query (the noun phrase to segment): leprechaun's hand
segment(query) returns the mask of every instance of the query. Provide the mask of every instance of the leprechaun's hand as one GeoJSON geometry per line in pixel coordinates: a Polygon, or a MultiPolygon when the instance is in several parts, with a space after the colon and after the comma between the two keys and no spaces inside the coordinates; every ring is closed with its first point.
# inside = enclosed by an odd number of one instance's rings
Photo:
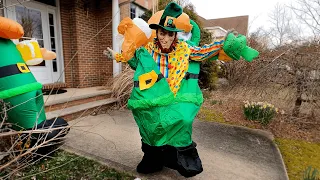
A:
{"type": "Polygon", "coordinates": [[[105,54],[103,55],[106,55],[109,59],[116,60],[118,62],[126,62],[124,59],[123,55],[119,53],[117,53],[117,52],[113,50],[108,47],[106,51],[105,49],[103,53],[105,54]]]}
{"type": "Polygon", "coordinates": [[[116,52],[108,47],[106,51],[105,49],[103,53],[105,55],[110,59],[114,60],[116,55],[116,52]]]}
{"type": "Polygon", "coordinates": [[[233,32],[229,32],[226,37],[225,40],[224,44],[222,48],[227,55],[231,58],[235,60],[239,60],[240,58],[241,57],[245,59],[246,61],[251,62],[254,58],[258,57],[259,53],[259,52],[252,48],[248,46],[247,45],[247,40],[245,36],[241,34],[236,34],[233,32]]]}
{"type": "Polygon", "coordinates": [[[232,33],[233,34],[237,37],[239,33],[234,29],[229,29],[227,32],[227,33],[224,39],[225,41],[227,39],[228,35],[232,33]]]}
{"type": "Polygon", "coordinates": [[[40,48],[41,53],[44,60],[52,60],[56,58],[56,53],[52,51],[48,51],[48,50],[44,48],[40,48]]]}

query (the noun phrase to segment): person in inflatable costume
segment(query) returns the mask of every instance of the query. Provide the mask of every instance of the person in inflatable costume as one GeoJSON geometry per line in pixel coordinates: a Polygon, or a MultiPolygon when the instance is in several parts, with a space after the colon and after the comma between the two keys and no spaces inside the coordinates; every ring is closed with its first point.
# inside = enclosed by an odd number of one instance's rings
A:
{"type": "Polygon", "coordinates": [[[245,36],[241,35],[236,36],[230,32],[224,40],[216,41],[208,45],[201,47],[196,47],[199,41],[185,41],[177,39],[177,32],[182,32],[174,25],[179,24],[178,18],[182,13],[182,8],[175,3],[169,3],[164,10],[159,22],[148,25],[151,29],[156,30],[156,38],[149,42],[152,32],[143,31],[145,33],[131,34],[139,32],[139,29],[145,29],[135,18],[132,23],[128,23],[129,19],[124,19],[120,24],[118,28],[119,33],[124,35],[124,41],[122,47],[122,54],[116,53],[108,47],[108,51],[117,62],[127,62],[135,71],[133,79],[134,85],[128,104],[128,108],[131,109],[139,129],[140,134],[142,138],[142,150],[144,154],[142,161],[138,165],[136,170],[140,173],[151,173],[159,171],[165,166],[176,170],[182,175],[186,177],[195,176],[203,171],[202,164],[196,148],[196,144],[192,140],[192,123],[203,102],[203,97],[200,89],[198,85],[198,73],[197,64],[191,65],[192,61],[200,62],[210,58],[224,60],[228,60],[232,59],[239,60],[241,56],[249,62],[259,55],[257,51],[247,46],[245,36]],[[133,38],[145,39],[146,45],[133,38]],[[133,54],[126,50],[136,48],[133,54]]]}
{"type": "MultiPolygon", "coordinates": [[[[13,129],[18,131],[23,130],[56,128],[68,126],[68,124],[63,118],[55,118],[52,120],[47,120],[45,115],[43,95],[42,94],[42,86],[35,78],[29,69],[28,65],[35,65],[39,64],[44,60],[51,60],[56,57],[55,53],[39,47],[39,45],[36,40],[31,40],[23,41],[15,45],[11,39],[19,39],[23,37],[24,32],[22,26],[18,23],[12,20],[2,17],[0,17],[0,87],[0,99],[3,99],[9,106],[7,121],[12,124],[13,129]]],[[[21,150],[24,150],[36,144],[55,137],[60,133],[60,137],[64,136],[66,132],[62,134],[60,132],[65,129],[52,130],[47,134],[32,134],[31,141],[27,142],[26,138],[21,138],[24,145],[21,150]]],[[[44,155],[50,152],[54,146],[47,145],[37,150],[37,153],[44,155]]],[[[50,144],[56,144],[61,141],[55,141],[50,144]]],[[[30,134],[21,134],[25,136],[30,134]]]]}

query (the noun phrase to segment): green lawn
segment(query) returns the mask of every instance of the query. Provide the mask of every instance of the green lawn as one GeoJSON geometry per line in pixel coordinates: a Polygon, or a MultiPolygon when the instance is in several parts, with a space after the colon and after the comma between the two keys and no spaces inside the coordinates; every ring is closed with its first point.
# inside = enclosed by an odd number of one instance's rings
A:
{"type": "Polygon", "coordinates": [[[45,179],[46,180],[63,180],[67,179],[69,180],[90,179],[94,180],[105,179],[110,179],[114,180],[118,179],[125,180],[132,180],[136,178],[128,173],[123,172],[119,172],[106,166],[99,163],[93,160],[90,160],[80,156],[66,152],[61,150],[62,151],[58,151],[52,159],[46,159],[24,170],[21,174],[13,179],[16,179],[26,177],[26,179],[30,179],[32,177],[36,177],[37,180],[45,179]]]}
{"type": "MultiPolygon", "coordinates": [[[[317,143],[308,143],[310,142],[292,140],[284,139],[277,138],[275,141],[278,146],[280,150],[287,168],[288,173],[289,177],[290,180],[301,180],[303,176],[304,172],[307,168],[308,166],[312,166],[312,167],[317,169],[320,170],[320,143],[316,144],[317,143]]],[[[317,178],[320,179],[320,177],[317,178]]]]}

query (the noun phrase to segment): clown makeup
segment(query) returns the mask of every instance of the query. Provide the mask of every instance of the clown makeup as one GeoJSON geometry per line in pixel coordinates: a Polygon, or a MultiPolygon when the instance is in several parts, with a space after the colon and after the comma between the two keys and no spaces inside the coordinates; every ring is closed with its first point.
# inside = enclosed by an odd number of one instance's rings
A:
{"type": "Polygon", "coordinates": [[[161,28],[160,27],[157,31],[157,37],[163,49],[169,49],[174,41],[176,37],[176,32],[173,32],[165,30],[161,28]]]}

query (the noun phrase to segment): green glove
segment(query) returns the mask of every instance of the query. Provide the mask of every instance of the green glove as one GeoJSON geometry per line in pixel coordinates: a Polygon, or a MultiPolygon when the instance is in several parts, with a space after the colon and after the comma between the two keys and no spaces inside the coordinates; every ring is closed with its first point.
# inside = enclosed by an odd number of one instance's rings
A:
{"type": "Polygon", "coordinates": [[[247,61],[250,62],[259,55],[259,52],[256,50],[248,46],[247,45],[247,40],[245,36],[240,34],[237,36],[236,37],[233,33],[229,33],[227,36],[223,47],[222,47],[226,54],[230,57],[235,60],[239,60],[241,56],[242,57],[247,61]]]}

